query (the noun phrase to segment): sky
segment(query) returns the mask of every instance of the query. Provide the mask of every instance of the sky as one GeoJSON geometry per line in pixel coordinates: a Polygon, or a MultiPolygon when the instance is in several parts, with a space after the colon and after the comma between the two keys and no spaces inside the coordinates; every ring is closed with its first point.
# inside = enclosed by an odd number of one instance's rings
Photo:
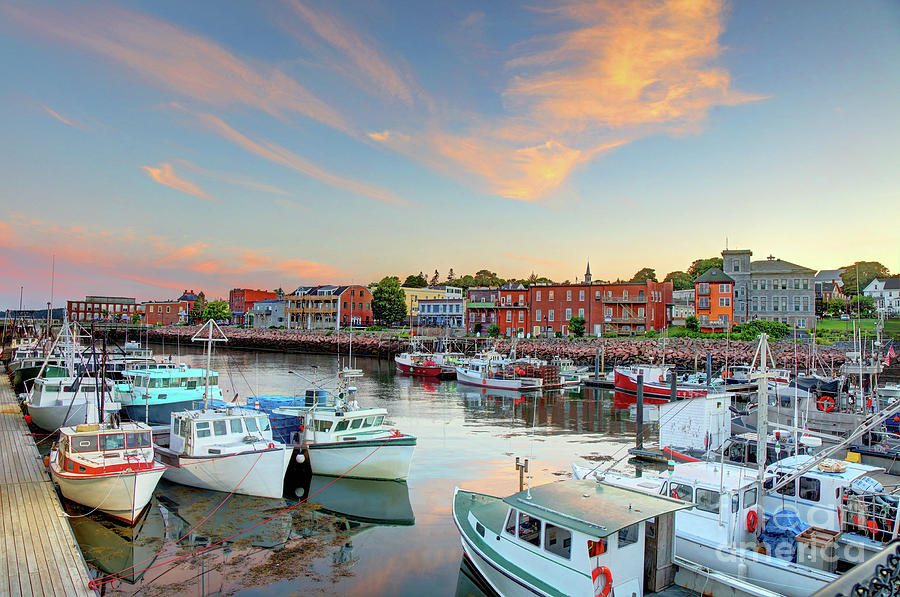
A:
{"type": "Polygon", "coordinates": [[[422,2],[281,0],[270,2],[0,2],[0,306],[17,306],[22,287],[26,306],[58,305],[88,294],[171,299],[187,288],[226,298],[230,287],[291,289],[306,283],[367,283],[386,275],[472,273],[485,267],[504,277],[542,276],[575,281],[590,260],[594,280],[624,278],[649,265],[660,277],[729,248],[747,248],[816,269],[832,269],[860,260],[876,260],[900,271],[900,2],[719,2],[715,0],[526,2],[422,2]]]}

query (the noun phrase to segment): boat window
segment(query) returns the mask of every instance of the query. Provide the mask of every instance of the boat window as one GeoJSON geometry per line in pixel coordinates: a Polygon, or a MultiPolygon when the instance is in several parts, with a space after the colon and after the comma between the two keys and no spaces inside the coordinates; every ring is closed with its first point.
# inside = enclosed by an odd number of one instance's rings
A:
{"type": "Polygon", "coordinates": [[[563,558],[570,559],[571,555],[571,531],[548,523],[545,526],[545,538],[544,549],[547,551],[563,558]]]}
{"type": "Polygon", "coordinates": [[[742,442],[734,441],[730,443],[727,449],[726,456],[728,461],[739,463],[745,463],[745,457],[746,445],[742,442]]]}
{"type": "Polygon", "coordinates": [[[519,512],[518,538],[539,547],[541,543],[541,520],[533,517],[523,512],[519,512]]]}
{"type": "Polygon", "coordinates": [[[235,434],[239,434],[243,432],[243,426],[240,419],[235,418],[230,420],[231,432],[235,434]]]}
{"type": "Polygon", "coordinates": [[[198,438],[205,438],[211,436],[210,425],[208,421],[201,422],[195,422],[196,434],[198,438]]]}
{"type": "Polygon", "coordinates": [[[818,502],[820,499],[820,482],[818,479],[807,477],[801,477],[799,480],[799,492],[798,497],[806,500],[818,502]]]}
{"type": "Polygon", "coordinates": [[[618,547],[622,548],[635,543],[638,541],[638,533],[639,523],[635,523],[622,529],[618,532],[618,547]]]}
{"type": "Polygon", "coordinates": [[[670,496],[674,498],[686,501],[693,501],[693,488],[689,485],[672,482],[671,487],[670,496]]]}
{"type": "Polygon", "coordinates": [[[343,421],[338,422],[335,428],[335,432],[338,432],[343,431],[347,429],[348,422],[345,420],[341,420],[343,421]]]}
{"type": "Polygon", "coordinates": [[[329,432],[333,424],[333,421],[321,420],[317,420],[316,423],[316,430],[322,432],[329,432]]]}
{"type": "MultiPolygon", "coordinates": [[[[212,387],[212,385],[217,385],[218,383],[218,375],[212,375],[212,373],[209,377],[209,383],[212,387]]],[[[205,384],[205,379],[204,382],[205,384]]]]}
{"type": "Polygon", "coordinates": [[[360,428],[361,424],[362,424],[363,420],[362,418],[357,418],[353,420],[352,421],[349,428],[352,429],[356,429],[360,428]]]}
{"type": "Polygon", "coordinates": [[[373,426],[375,419],[374,415],[369,417],[366,417],[364,421],[363,427],[369,427],[373,426]]]}
{"type": "Polygon", "coordinates": [[[130,449],[135,448],[143,448],[151,446],[151,438],[149,432],[130,432],[126,434],[126,447],[130,449]]]}
{"type": "Polygon", "coordinates": [[[706,489],[698,488],[696,492],[696,506],[698,510],[714,513],[718,513],[720,504],[720,496],[719,492],[706,489]]]}
{"type": "Polygon", "coordinates": [[[80,389],[82,393],[94,393],[95,391],[95,386],[91,385],[90,386],[86,385],[81,385],[80,389]]]}
{"type": "Polygon", "coordinates": [[[267,417],[259,417],[258,420],[259,429],[262,431],[268,431],[270,428],[269,421],[267,417]]]}
{"type": "Polygon", "coordinates": [[[102,450],[117,450],[125,448],[125,441],[124,434],[120,433],[115,434],[110,434],[100,435],[102,450]]]}
{"type": "Polygon", "coordinates": [[[182,424],[182,422],[180,418],[175,418],[173,423],[174,427],[174,434],[177,435],[183,435],[182,424]]]}
{"type": "Polygon", "coordinates": [[[515,536],[516,532],[517,510],[511,509],[508,516],[507,522],[505,528],[506,532],[515,536]]]}
{"type": "Polygon", "coordinates": [[[248,418],[244,419],[248,432],[257,432],[258,430],[257,424],[255,418],[248,418]]]}
{"type": "Polygon", "coordinates": [[[227,426],[225,420],[214,420],[213,423],[213,429],[214,435],[218,436],[227,435],[227,426]]]}
{"type": "Polygon", "coordinates": [[[378,416],[376,419],[374,426],[381,426],[383,422],[384,418],[383,414],[382,416],[378,416]]]}
{"type": "Polygon", "coordinates": [[[59,386],[57,385],[44,385],[42,391],[48,393],[55,393],[59,391],[59,386]]]}
{"type": "Polygon", "coordinates": [[[196,389],[197,387],[197,380],[194,378],[186,378],[185,385],[186,389],[196,389]]]}
{"type": "MultiPolygon", "coordinates": [[[[784,495],[790,496],[794,496],[796,493],[796,479],[794,482],[788,483],[777,490],[777,493],[784,495]]],[[[776,478],[776,484],[781,482],[788,475],[784,473],[777,473],[776,478]]]]}
{"type": "Polygon", "coordinates": [[[757,488],[745,490],[743,497],[744,503],[744,508],[747,508],[751,506],[756,504],[757,498],[757,488]]]}
{"type": "Polygon", "coordinates": [[[485,530],[484,526],[480,523],[476,523],[476,532],[483,537],[485,536],[485,530]]]}
{"type": "Polygon", "coordinates": [[[71,439],[71,450],[74,452],[90,452],[98,450],[98,438],[95,434],[90,436],[76,436],[71,439]]]}
{"type": "Polygon", "coordinates": [[[731,509],[732,513],[736,513],[739,511],[740,507],[740,498],[739,494],[736,493],[732,495],[732,507],[731,509]]]}

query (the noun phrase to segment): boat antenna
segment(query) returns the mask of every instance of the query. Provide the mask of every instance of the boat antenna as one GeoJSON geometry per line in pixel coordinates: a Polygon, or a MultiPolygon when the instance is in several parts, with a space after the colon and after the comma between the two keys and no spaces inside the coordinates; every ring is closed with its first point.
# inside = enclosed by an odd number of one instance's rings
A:
{"type": "Polygon", "coordinates": [[[755,376],[757,377],[757,456],[759,491],[758,496],[765,495],[765,475],[767,448],[768,402],[768,376],[769,378],[767,355],[768,341],[768,335],[764,333],[759,335],[758,353],[760,365],[758,372],[755,376]]]}

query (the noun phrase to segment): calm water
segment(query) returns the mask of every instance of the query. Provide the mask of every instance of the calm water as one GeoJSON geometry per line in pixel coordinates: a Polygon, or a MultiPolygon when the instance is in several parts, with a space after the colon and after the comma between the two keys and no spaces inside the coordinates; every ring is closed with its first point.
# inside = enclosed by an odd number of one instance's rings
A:
{"type": "MultiPolygon", "coordinates": [[[[515,457],[531,458],[534,485],[568,477],[572,460],[616,465],[616,470],[628,470],[626,451],[633,443],[635,425],[627,409],[615,410],[611,392],[596,391],[545,393],[537,397],[499,396],[458,385],[452,381],[428,381],[396,375],[392,362],[360,358],[358,365],[366,374],[356,381],[359,404],[387,407],[391,425],[419,437],[408,483],[341,480],[293,477],[292,488],[281,501],[234,495],[199,490],[160,482],[147,515],[135,529],[120,526],[98,515],[82,516],[78,508],[67,504],[73,528],[86,559],[99,577],[131,567],[126,579],[103,585],[103,593],[147,595],[364,595],[368,596],[483,595],[461,568],[462,549],[449,512],[454,486],[504,496],[518,489],[515,457]],[[321,491],[303,503],[298,497],[321,491]]],[[[288,370],[321,379],[338,371],[337,357],[223,350],[212,358],[226,399],[257,394],[289,394],[307,386],[288,370]]],[[[180,347],[181,362],[204,367],[206,358],[197,349],[180,347]]]]}

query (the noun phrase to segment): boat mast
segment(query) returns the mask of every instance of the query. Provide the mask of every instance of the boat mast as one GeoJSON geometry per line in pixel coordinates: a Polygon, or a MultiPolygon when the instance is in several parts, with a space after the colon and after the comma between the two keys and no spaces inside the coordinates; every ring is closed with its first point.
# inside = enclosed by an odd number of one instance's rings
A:
{"type": "Polygon", "coordinates": [[[191,339],[192,341],[207,342],[207,359],[205,376],[204,401],[204,410],[208,409],[210,379],[211,357],[212,346],[214,342],[227,342],[227,338],[213,319],[209,319],[195,334],[191,339]],[[213,327],[217,330],[220,337],[213,337],[213,327]],[[208,334],[204,339],[201,335],[206,327],[208,334]]]}
{"type": "Polygon", "coordinates": [[[757,503],[761,503],[762,497],[765,493],[764,482],[764,475],[766,466],[767,446],[768,389],[768,364],[767,359],[768,335],[764,333],[759,335],[759,360],[760,364],[757,383],[757,452],[758,480],[759,486],[757,503]]]}

